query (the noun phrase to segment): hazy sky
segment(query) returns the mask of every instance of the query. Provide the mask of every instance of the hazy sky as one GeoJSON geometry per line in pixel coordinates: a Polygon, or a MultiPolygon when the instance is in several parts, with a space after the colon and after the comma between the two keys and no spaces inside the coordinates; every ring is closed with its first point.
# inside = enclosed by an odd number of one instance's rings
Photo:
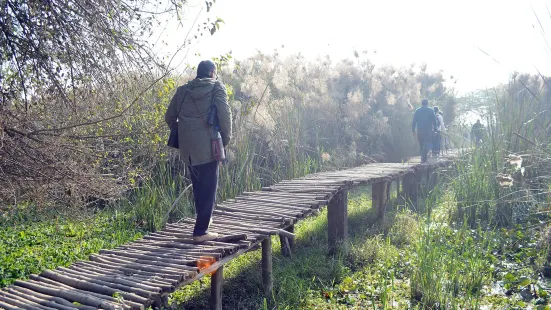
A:
{"type": "MultiPolygon", "coordinates": [[[[334,60],[353,57],[353,50],[368,50],[368,56],[376,65],[389,64],[399,66],[426,63],[430,71],[444,70],[444,77],[455,76],[457,80],[456,88],[459,92],[488,87],[507,80],[511,72],[516,71],[536,73],[536,68],[545,74],[551,74],[551,52],[546,44],[547,32],[551,33],[551,1],[519,0],[515,1],[501,0],[400,0],[366,0],[362,1],[344,0],[334,1],[310,0],[217,0],[211,11],[211,17],[221,17],[226,22],[214,36],[207,35],[190,49],[188,61],[195,62],[194,53],[201,52],[201,59],[216,56],[232,50],[235,57],[242,58],[252,55],[258,50],[270,53],[276,48],[283,54],[301,53],[309,57],[330,55],[334,60]]],[[[181,38],[186,32],[182,30],[167,33],[168,38],[181,38]]],[[[192,10],[187,16],[188,22],[195,18],[197,10],[192,10]]],[[[204,0],[193,3],[198,7],[204,6],[204,0]]]]}

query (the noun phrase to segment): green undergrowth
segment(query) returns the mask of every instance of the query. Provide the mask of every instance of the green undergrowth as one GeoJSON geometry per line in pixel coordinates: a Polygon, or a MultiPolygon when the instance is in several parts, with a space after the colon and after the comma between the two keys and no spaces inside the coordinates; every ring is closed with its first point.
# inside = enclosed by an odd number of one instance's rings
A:
{"type": "Polygon", "coordinates": [[[92,253],[96,253],[101,249],[109,249],[142,237],[142,232],[134,223],[133,219],[126,213],[122,213],[112,210],[99,212],[94,214],[84,211],[80,214],[63,215],[51,213],[47,214],[33,210],[21,208],[9,215],[3,215],[0,221],[0,287],[8,285],[18,279],[25,279],[31,274],[37,274],[46,269],[53,269],[60,266],[66,266],[80,259],[85,259],[92,253]]]}

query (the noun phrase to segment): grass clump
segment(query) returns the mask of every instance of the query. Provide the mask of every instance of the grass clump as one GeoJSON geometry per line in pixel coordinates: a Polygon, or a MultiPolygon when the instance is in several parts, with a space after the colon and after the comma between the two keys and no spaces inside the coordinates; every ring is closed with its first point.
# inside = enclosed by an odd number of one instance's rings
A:
{"type": "Polygon", "coordinates": [[[394,219],[394,222],[390,229],[389,233],[389,237],[392,243],[393,244],[399,247],[404,247],[415,244],[419,237],[421,231],[420,229],[419,216],[409,210],[404,210],[404,211],[397,213],[394,219]]]}
{"type": "Polygon", "coordinates": [[[425,226],[415,249],[416,256],[411,277],[411,296],[422,308],[435,309],[458,309],[464,307],[472,307],[479,302],[483,286],[489,278],[491,268],[488,268],[487,256],[489,252],[486,236],[480,231],[474,232],[465,228],[457,230],[444,226],[432,226],[430,224],[425,226]]]}

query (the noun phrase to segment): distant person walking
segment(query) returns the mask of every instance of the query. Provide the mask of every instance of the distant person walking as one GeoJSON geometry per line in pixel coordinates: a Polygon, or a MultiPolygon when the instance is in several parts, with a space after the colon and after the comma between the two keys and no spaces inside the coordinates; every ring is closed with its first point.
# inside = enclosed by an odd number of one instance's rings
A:
{"type": "Polygon", "coordinates": [[[432,154],[436,156],[440,155],[442,142],[442,138],[446,131],[443,119],[442,113],[436,105],[433,109],[436,117],[436,127],[434,136],[433,141],[433,145],[432,154]]]}
{"type": "Polygon", "coordinates": [[[193,189],[196,213],[196,221],[193,233],[193,237],[196,242],[210,241],[218,237],[218,233],[212,233],[208,231],[215,203],[219,172],[219,164],[213,153],[213,148],[211,142],[213,126],[207,121],[210,113],[216,113],[213,117],[218,119],[219,130],[225,147],[231,139],[232,127],[232,121],[231,111],[227,101],[227,93],[224,84],[217,80],[216,66],[211,60],[200,61],[197,70],[197,78],[178,88],[165,114],[165,120],[170,128],[177,121],[178,131],[178,137],[181,159],[185,161],[189,168],[193,189]]]}
{"type": "Polygon", "coordinates": [[[430,150],[429,146],[433,139],[435,128],[437,127],[436,118],[434,111],[429,107],[429,103],[427,99],[422,99],[422,106],[415,111],[414,117],[412,123],[412,130],[414,138],[417,130],[417,137],[420,145],[421,157],[421,162],[423,163],[427,162],[428,157],[428,153],[430,150]]]}
{"type": "Polygon", "coordinates": [[[476,123],[472,126],[471,131],[471,138],[474,143],[476,147],[480,147],[483,141],[485,133],[485,129],[483,123],[482,125],[480,119],[478,119],[476,123]]]}

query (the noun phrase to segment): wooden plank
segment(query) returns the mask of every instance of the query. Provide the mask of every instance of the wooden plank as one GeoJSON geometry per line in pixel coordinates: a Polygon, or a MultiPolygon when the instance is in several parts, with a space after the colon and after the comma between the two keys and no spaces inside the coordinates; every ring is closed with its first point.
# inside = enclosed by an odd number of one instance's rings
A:
{"type": "Polygon", "coordinates": [[[166,248],[161,248],[160,250],[147,248],[138,248],[122,247],[118,247],[117,250],[122,250],[133,251],[131,252],[147,255],[151,255],[158,256],[163,258],[180,259],[191,260],[195,261],[203,259],[207,257],[209,261],[212,258],[217,259],[221,257],[222,255],[218,253],[215,254],[211,253],[207,254],[201,253],[189,254],[191,253],[185,251],[177,252],[169,251],[172,249],[166,248]]]}
{"type": "Polygon", "coordinates": [[[0,309],[13,310],[21,310],[22,308],[15,306],[6,302],[0,301],[0,309]]]}
{"type": "Polygon", "coordinates": [[[108,256],[115,256],[113,257],[121,256],[121,258],[141,259],[147,261],[151,261],[152,263],[157,261],[165,263],[173,264],[178,265],[182,265],[182,268],[188,270],[196,270],[192,268],[188,268],[188,266],[196,266],[196,260],[186,259],[178,259],[164,258],[158,255],[154,255],[141,254],[136,252],[132,250],[126,250],[114,249],[112,250],[100,250],[99,254],[104,254],[108,256]]]}
{"type": "Polygon", "coordinates": [[[154,273],[159,273],[163,274],[167,276],[177,276],[180,281],[189,273],[185,273],[186,270],[169,268],[165,266],[154,265],[132,262],[126,261],[111,257],[95,255],[94,254],[90,256],[90,260],[101,263],[109,265],[110,264],[123,268],[128,269],[132,269],[154,273]]]}
{"type": "MultiPolygon", "coordinates": [[[[227,225],[216,224],[212,223],[209,228],[209,231],[218,233],[219,237],[214,240],[219,241],[223,241],[223,239],[228,239],[224,242],[232,241],[233,242],[241,240],[257,240],[264,239],[267,235],[274,234],[278,233],[275,231],[270,231],[258,229],[249,229],[242,227],[227,225]]],[[[189,227],[192,227],[193,224],[188,223],[189,227]]],[[[167,232],[166,228],[163,232],[167,232]]]]}
{"type": "Polygon", "coordinates": [[[181,275],[171,274],[159,271],[157,272],[150,272],[118,265],[118,264],[100,262],[98,261],[79,261],[76,263],[79,267],[83,265],[86,269],[90,268],[94,270],[99,269],[109,270],[112,274],[120,274],[144,277],[155,280],[160,281],[171,284],[175,283],[181,280],[182,276],[181,275]]]}
{"type": "Polygon", "coordinates": [[[326,200],[329,198],[328,195],[319,194],[313,193],[315,194],[307,194],[291,193],[293,194],[274,192],[263,191],[261,192],[245,192],[242,194],[256,197],[254,196],[267,197],[265,196],[272,197],[291,197],[304,199],[321,200],[326,200]]]}
{"type": "Polygon", "coordinates": [[[122,290],[133,293],[146,298],[153,299],[162,292],[161,288],[143,284],[137,282],[130,281],[126,281],[112,277],[101,276],[90,272],[86,273],[82,271],[79,271],[62,267],[58,267],[55,272],[57,273],[71,277],[100,285],[108,286],[109,287],[122,290]]]}
{"type": "Polygon", "coordinates": [[[30,298],[35,298],[39,300],[45,300],[43,301],[53,302],[57,304],[59,309],[66,310],[60,307],[63,306],[72,309],[91,310],[95,310],[96,308],[88,306],[82,305],[76,305],[65,299],[49,295],[39,293],[19,286],[12,285],[7,288],[7,290],[15,294],[19,294],[22,296],[26,296],[30,298]]]}
{"type": "Polygon", "coordinates": [[[235,202],[231,205],[249,205],[266,206],[294,210],[307,210],[311,208],[318,208],[320,204],[326,204],[326,202],[321,200],[287,199],[278,197],[270,199],[264,199],[253,197],[242,196],[236,198],[235,202]]]}
{"type": "Polygon", "coordinates": [[[212,246],[208,244],[204,243],[200,244],[192,244],[182,243],[175,240],[167,240],[164,238],[153,238],[149,239],[145,239],[137,240],[130,245],[147,246],[163,247],[177,249],[182,249],[190,251],[218,253],[225,254],[231,253],[236,251],[236,247],[232,245],[233,246],[223,246],[225,247],[217,246],[212,246]]]}
{"type": "Polygon", "coordinates": [[[2,291],[0,291],[0,301],[9,304],[18,308],[18,309],[33,310],[55,310],[55,308],[46,307],[31,301],[27,301],[18,296],[15,296],[2,291]]]}
{"type": "Polygon", "coordinates": [[[42,284],[35,281],[24,281],[16,280],[14,284],[21,287],[43,294],[54,296],[65,299],[71,301],[75,301],[81,304],[97,308],[108,309],[114,310],[118,308],[110,301],[105,299],[101,299],[81,291],[77,290],[71,290],[71,291],[59,288],[55,288],[49,285],[42,284]]]}
{"type": "Polygon", "coordinates": [[[81,290],[65,284],[37,275],[30,275],[31,282],[41,286],[56,289],[62,289],[69,292],[75,292],[96,298],[105,301],[107,301],[119,308],[121,307],[125,309],[140,309],[144,306],[138,304],[134,302],[116,298],[112,296],[108,295],[101,294],[96,292],[81,290]]]}
{"type": "Polygon", "coordinates": [[[116,294],[120,294],[124,299],[137,303],[148,306],[151,302],[146,298],[142,297],[134,293],[130,293],[120,290],[120,288],[116,289],[112,288],[108,286],[103,283],[101,285],[81,280],[79,277],[70,277],[62,274],[62,273],[51,270],[46,270],[41,273],[41,276],[45,277],[57,282],[62,283],[67,285],[81,290],[94,292],[103,295],[112,296],[116,294]]]}
{"type": "Polygon", "coordinates": [[[14,295],[31,301],[44,306],[62,310],[71,310],[78,309],[89,310],[93,310],[96,308],[79,305],[82,307],[77,308],[77,306],[64,299],[37,293],[30,290],[25,289],[15,286],[10,286],[4,289],[14,295]]]}
{"type": "Polygon", "coordinates": [[[118,247],[118,248],[123,249],[131,249],[151,252],[152,253],[160,253],[157,255],[173,255],[181,257],[192,256],[209,256],[219,258],[223,255],[221,253],[213,250],[203,248],[193,249],[183,249],[167,247],[163,247],[151,245],[144,246],[140,245],[131,244],[118,247]]]}
{"type": "Polygon", "coordinates": [[[217,205],[217,209],[223,210],[225,208],[229,208],[247,212],[252,211],[256,211],[256,213],[250,213],[255,214],[266,215],[275,214],[275,216],[293,216],[296,214],[302,214],[308,212],[312,209],[310,205],[304,206],[296,206],[288,205],[284,203],[271,202],[262,202],[234,201],[223,203],[217,205]]]}
{"type": "Polygon", "coordinates": [[[164,291],[170,290],[173,286],[169,285],[164,285],[159,283],[155,283],[151,281],[152,279],[145,277],[135,277],[130,276],[118,275],[114,272],[105,271],[101,272],[101,270],[91,270],[87,268],[81,267],[77,265],[72,265],[68,268],[60,267],[56,269],[64,272],[71,272],[75,273],[79,275],[88,276],[93,276],[95,279],[114,283],[126,285],[131,287],[135,287],[155,293],[160,293],[164,291]]]}
{"type": "Polygon", "coordinates": [[[292,217],[296,218],[302,215],[299,213],[295,215],[285,211],[284,210],[280,211],[275,211],[278,209],[271,211],[260,211],[254,210],[251,208],[247,208],[239,207],[235,206],[229,207],[226,205],[218,205],[217,208],[218,210],[230,212],[237,212],[255,214],[261,216],[267,216],[287,218],[287,217],[291,218],[292,217]]]}

